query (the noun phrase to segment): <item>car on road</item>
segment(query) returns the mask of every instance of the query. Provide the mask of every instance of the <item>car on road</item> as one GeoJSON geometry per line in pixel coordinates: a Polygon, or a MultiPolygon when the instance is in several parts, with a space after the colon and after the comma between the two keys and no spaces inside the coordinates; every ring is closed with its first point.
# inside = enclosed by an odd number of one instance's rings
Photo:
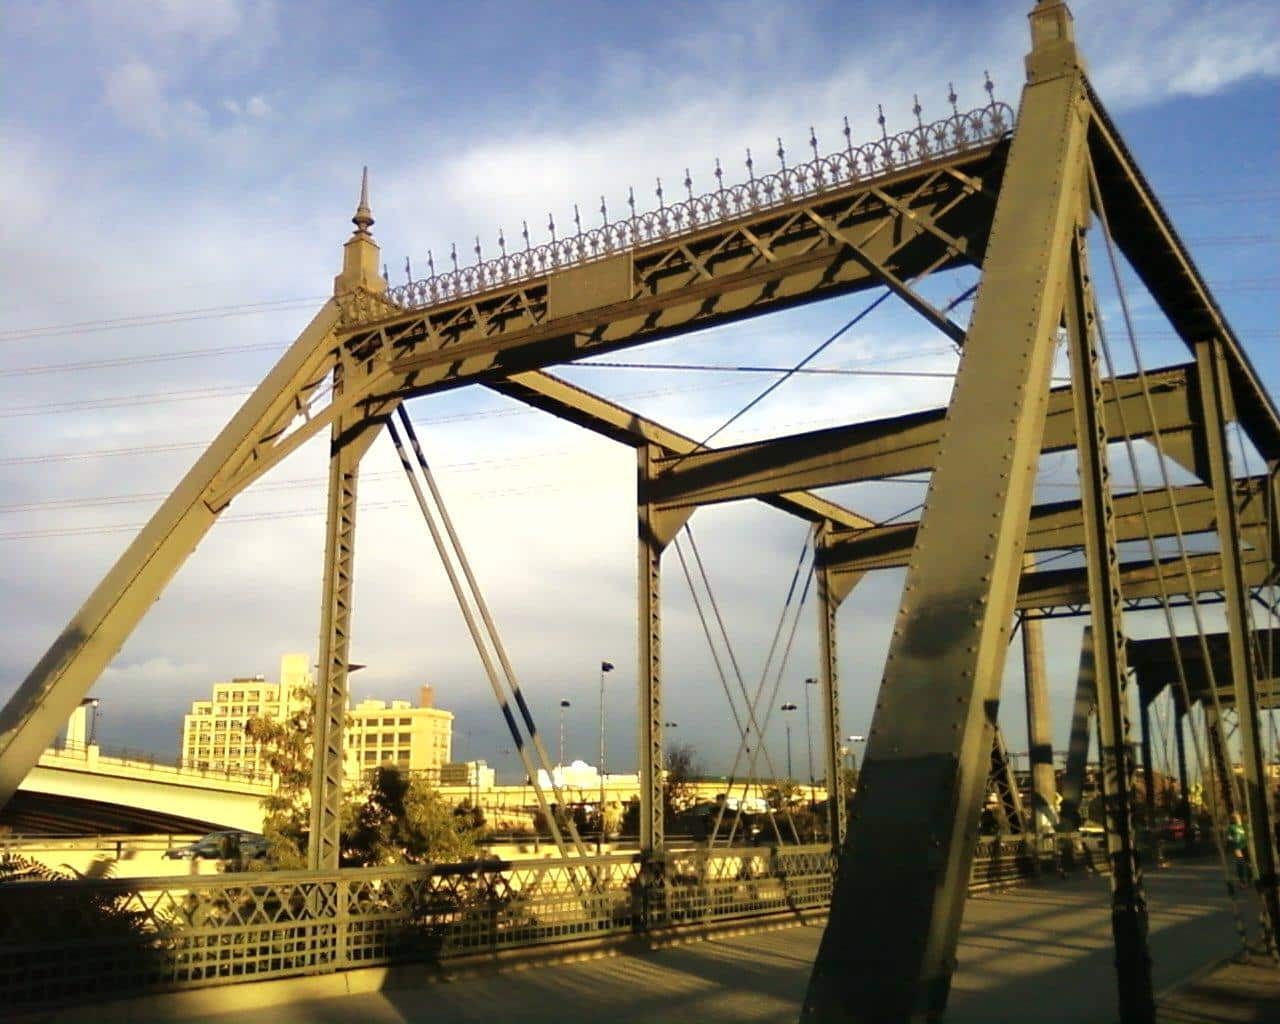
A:
{"type": "Polygon", "coordinates": [[[168,850],[163,854],[166,859],[196,860],[201,859],[236,859],[248,860],[265,858],[267,851],[267,839],[261,834],[236,830],[223,830],[207,834],[195,842],[168,850]]]}

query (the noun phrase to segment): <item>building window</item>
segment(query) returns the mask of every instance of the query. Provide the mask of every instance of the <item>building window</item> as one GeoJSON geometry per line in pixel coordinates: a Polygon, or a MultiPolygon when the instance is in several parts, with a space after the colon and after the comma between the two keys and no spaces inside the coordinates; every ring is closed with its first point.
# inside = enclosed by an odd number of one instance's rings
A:
{"type": "Polygon", "coordinates": [[[400,718],[398,721],[399,726],[404,727],[408,727],[411,723],[411,718],[400,718]]]}
{"type": "Polygon", "coordinates": [[[400,733],[398,736],[398,744],[408,746],[411,741],[411,733],[400,733]]]}
{"type": "Polygon", "coordinates": [[[374,764],[377,762],[378,756],[377,752],[371,750],[364,753],[364,762],[367,764],[374,764]]]}
{"type": "Polygon", "coordinates": [[[389,732],[381,734],[381,743],[384,745],[391,745],[394,741],[394,734],[389,732]]]}

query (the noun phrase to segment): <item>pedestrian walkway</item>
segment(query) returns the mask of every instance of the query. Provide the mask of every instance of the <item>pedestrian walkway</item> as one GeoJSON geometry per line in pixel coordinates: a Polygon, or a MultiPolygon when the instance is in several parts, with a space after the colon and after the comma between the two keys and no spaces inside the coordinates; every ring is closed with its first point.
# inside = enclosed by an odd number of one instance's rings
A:
{"type": "MultiPolygon", "coordinates": [[[[529,1024],[614,1024],[748,1022],[795,1024],[822,928],[820,923],[695,942],[662,950],[470,976],[456,981],[431,981],[425,968],[351,972],[346,975],[210,989],[41,1018],[59,1024],[119,1021],[204,1021],[217,1024],[300,1024],[458,1022],[529,1024]],[[322,981],[329,986],[330,998],[314,998],[322,981]]],[[[1116,1020],[1115,975],[1111,942],[1108,881],[1097,876],[1064,880],[1050,879],[1004,892],[970,897],[966,910],[947,1023],[1039,1022],[1097,1024],[1116,1020]]],[[[1184,864],[1147,875],[1156,991],[1169,990],[1231,956],[1237,947],[1236,931],[1216,864],[1184,864]]],[[[1258,1021],[1280,1017],[1169,1017],[1169,1021],[1258,1021]]],[[[1212,1000],[1212,975],[1188,989],[1212,1000]]],[[[1252,925],[1257,912],[1245,910],[1252,925]]]]}

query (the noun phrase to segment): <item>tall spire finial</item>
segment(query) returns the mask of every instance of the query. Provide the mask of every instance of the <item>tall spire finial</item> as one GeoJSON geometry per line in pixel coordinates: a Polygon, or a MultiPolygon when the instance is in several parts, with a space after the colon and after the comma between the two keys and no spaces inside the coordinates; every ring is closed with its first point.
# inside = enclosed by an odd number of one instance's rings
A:
{"type": "Polygon", "coordinates": [[[352,223],[356,226],[356,235],[365,236],[371,235],[369,229],[375,222],[368,204],[368,168],[364,165],[362,173],[361,192],[358,206],[355,214],[352,219],[352,223]]]}
{"type": "MultiPolygon", "coordinates": [[[[366,165],[362,172],[360,196],[356,211],[352,219],[355,229],[343,246],[343,270],[334,280],[334,294],[339,296],[348,294],[360,289],[377,293],[383,293],[388,287],[385,270],[379,275],[380,249],[370,230],[374,222],[368,199],[368,169],[366,165]]],[[[409,273],[408,262],[405,273],[409,273]]]]}

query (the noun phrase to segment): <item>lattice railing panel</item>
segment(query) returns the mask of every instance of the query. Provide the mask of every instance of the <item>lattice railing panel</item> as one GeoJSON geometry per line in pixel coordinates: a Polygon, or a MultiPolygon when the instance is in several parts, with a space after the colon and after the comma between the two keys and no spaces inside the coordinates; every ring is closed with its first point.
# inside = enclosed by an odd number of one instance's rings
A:
{"type": "MultiPolygon", "coordinates": [[[[0,996],[5,1006],[35,1006],[147,991],[258,980],[408,960],[441,960],[483,952],[559,943],[774,913],[824,909],[830,898],[834,857],[827,846],[672,851],[661,865],[643,865],[636,856],[348,870],[332,873],[250,872],[210,877],[24,882],[0,884],[0,996]]],[[[978,846],[973,878],[978,887],[1028,874],[1033,866],[1024,844],[985,840],[978,846]]]]}

